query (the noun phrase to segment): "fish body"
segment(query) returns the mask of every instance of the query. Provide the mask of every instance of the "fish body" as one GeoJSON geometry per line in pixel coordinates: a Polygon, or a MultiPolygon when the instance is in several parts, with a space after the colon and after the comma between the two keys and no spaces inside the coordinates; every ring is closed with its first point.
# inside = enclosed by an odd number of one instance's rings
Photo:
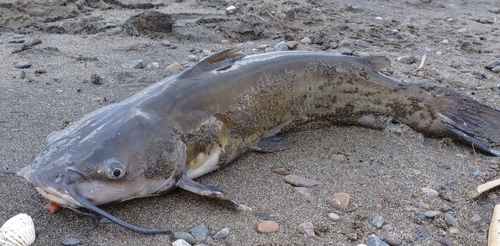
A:
{"type": "Polygon", "coordinates": [[[389,59],[380,56],[354,57],[322,52],[297,51],[293,52],[277,52],[246,56],[238,50],[230,49],[213,55],[181,73],[158,82],[122,101],[90,113],[61,131],[50,134],[47,138],[47,145],[32,163],[16,173],[32,183],[41,194],[50,200],[70,209],[86,208],[131,230],[146,233],[170,232],[166,230],[145,229],[131,225],[99,209],[97,205],[162,194],[178,187],[202,195],[228,200],[237,205],[216,187],[197,183],[194,179],[224,166],[264,142],[280,145],[284,139],[274,137],[277,133],[294,129],[298,125],[317,120],[338,124],[350,124],[378,127],[377,116],[390,116],[429,136],[454,138],[490,155],[500,155],[494,148],[500,144],[500,111],[448,89],[418,84],[404,84],[382,74],[377,70],[389,66],[389,59]]]}

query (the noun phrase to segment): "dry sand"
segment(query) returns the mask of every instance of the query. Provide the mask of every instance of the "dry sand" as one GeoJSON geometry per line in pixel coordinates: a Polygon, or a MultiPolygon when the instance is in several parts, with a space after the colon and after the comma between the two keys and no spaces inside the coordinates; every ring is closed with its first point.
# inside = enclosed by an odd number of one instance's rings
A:
{"type": "MultiPolygon", "coordinates": [[[[310,36],[313,44],[300,44],[297,49],[359,54],[363,53],[385,55],[391,59],[393,76],[407,82],[425,82],[453,88],[493,107],[500,108],[500,76],[485,69],[485,64],[498,58],[500,47],[499,14],[494,13],[499,6],[496,1],[361,1],[267,1],[184,0],[156,7],[157,11],[173,14],[176,21],[173,34],[130,36],[120,30],[128,18],[146,10],[129,8],[114,1],[68,1],[64,4],[52,0],[24,1],[3,0],[0,4],[0,72],[0,166],[16,170],[30,163],[40,151],[48,134],[100,107],[126,98],[143,88],[177,72],[163,69],[169,64],[188,60],[188,55],[202,56],[202,50],[216,51],[231,47],[239,47],[250,53],[264,52],[254,49],[263,44],[273,46],[283,40],[299,40],[310,36]],[[22,35],[27,43],[37,38],[43,42],[23,52],[11,53],[24,44],[9,43],[14,35],[22,35]],[[124,69],[120,64],[141,58],[146,65],[157,61],[160,69],[124,69]],[[426,76],[416,77],[418,63],[423,54],[428,54],[425,66],[426,76]],[[411,64],[396,62],[397,57],[416,56],[418,62],[411,64]],[[17,62],[31,62],[33,67],[23,70],[13,67],[17,62]],[[224,12],[228,5],[235,5],[239,12],[228,17],[224,12]],[[101,85],[91,84],[91,74],[97,74],[104,80],[101,85]],[[332,41],[339,44],[338,49],[330,49],[332,41]],[[223,44],[221,40],[231,40],[231,44],[223,44]]],[[[217,201],[202,198],[184,191],[177,191],[165,196],[141,199],[102,207],[112,214],[135,225],[185,231],[204,222],[213,232],[229,226],[231,232],[229,238],[205,241],[210,245],[311,245],[315,244],[354,245],[365,242],[368,235],[374,234],[402,245],[438,245],[444,237],[452,245],[485,245],[489,222],[498,191],[494,190],[476,199],[469,199],[467,194],[478,185],[497,176],[498,159],[474,154],[471,148],[440,139],[429,139],[403,125],[391,125],[387,130],[379,131],[351,126],[340,126],[285,134],[295,142],[291,149],[271,154],[248,153],[226,168],[200,178],[200,182],[217,185],[238,201],[253,208],[253,212],[239,212],[217,201]],[[307,189],[311,196],[305,197],[283,181],[283,177],[271,172],[274,167],[286,167],[294,174],[320,181],[323,185],[307,189]],[[351,202],[347,210],[337,211],[326,202],[334,192],[345,192],[351,195],[351,202]],[[272,234],[261,234],[256,231],[257,223],[271,214],[280,225],[280,230],[272,234]],[[442,214],[433,219],[420,220],[417,215],[432,210],[447,212],[459,221],[458,232],[453,230],[442,214]],[[323,242],[307,237],[297,227],[304,222],[312,222],[323,242]],[[381,215],[390,226],[379,230],[370,223],[375,215],[381,215]],[[423,226],[431,236],[414,242],[414,233],[423,226]],[[335,153],[345,154],[349,159],[342,163],[333,163],[328,157],[335,153]],[[439,191],[439,197],[430,197],[420,190],[425,187],[439,191]],[[342,218],[334,223],[326,215],[333,211],[342,218]],[[470,220],[477,214],[480,220],[470,220]]],[[[168,245],[174,240],[168,235],[140,235],[110,223],[103,223],[88,236],[82,235],[81,231],[92,224],[91,218],[66,209],[54,214],[45,213],[43,207],[47,202],[24,179],[0,173],[0,222],[20,213],[27,213],[34,218],[37,235],[36,245],[56,245],[67,236],[82,239],[82,245],[168,245]]]]}

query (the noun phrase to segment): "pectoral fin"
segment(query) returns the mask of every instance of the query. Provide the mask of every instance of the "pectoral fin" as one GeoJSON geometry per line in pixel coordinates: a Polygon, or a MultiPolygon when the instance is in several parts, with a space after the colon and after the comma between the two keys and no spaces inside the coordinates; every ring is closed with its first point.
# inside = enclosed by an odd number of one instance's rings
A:
{"type": "Polygon", "coordinates": [[[252,147],[252,150],[259,152],[269,153],[284,150],[292,146],[292,141],[288,138],[276,136],[271,136],[264,138],[260,139],[256,145],[252,147]]]}
{"type": "Polygon", "coordinates": [[[198,183],[193,180],[188,178],[185,173],[179,181],[176,186],[187,191],[203,196],[219,199],[223,201],[230,202],[237,210],[241,211],[245,211],[251,209],[246,206],[238,203],[225,195],[220,188],[210,185],[198,183]]]}

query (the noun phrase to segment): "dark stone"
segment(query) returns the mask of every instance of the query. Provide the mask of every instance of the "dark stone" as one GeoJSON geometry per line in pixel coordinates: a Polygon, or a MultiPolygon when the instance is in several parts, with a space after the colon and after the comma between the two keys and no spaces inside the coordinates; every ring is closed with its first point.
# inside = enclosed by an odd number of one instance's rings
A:
{"type": "Polygon", "coordinates": [[[123,26],[123,30],[128,34],[132,36],[138,36],[151,34],[156,33],[171,33],[174,21],[173,17],[171,15],[163,13],[156,11],[147,11],[137,15],[133,16],[125,22],[123,26]]]}

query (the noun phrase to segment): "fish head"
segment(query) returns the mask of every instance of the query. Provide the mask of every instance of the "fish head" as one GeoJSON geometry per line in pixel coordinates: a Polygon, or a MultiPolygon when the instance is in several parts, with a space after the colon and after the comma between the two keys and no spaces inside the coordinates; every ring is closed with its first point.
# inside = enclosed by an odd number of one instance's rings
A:
{"type": "Polygon", "coordinates": [[[32,183],[40,194],[64,207],[75,209],[81,207],[88,208],[103,204],[128,200],[135,198],[156,195],[174,188],[181,177],[185,164],[185,144],[172,132],[166,134],[165,129],[158,126],[155,114],[123,109],[115,110],[109,108],[89,115],[60,132],[53,133],[47,137],[47,145],[33,162],[16,173],[32,183]]]}

